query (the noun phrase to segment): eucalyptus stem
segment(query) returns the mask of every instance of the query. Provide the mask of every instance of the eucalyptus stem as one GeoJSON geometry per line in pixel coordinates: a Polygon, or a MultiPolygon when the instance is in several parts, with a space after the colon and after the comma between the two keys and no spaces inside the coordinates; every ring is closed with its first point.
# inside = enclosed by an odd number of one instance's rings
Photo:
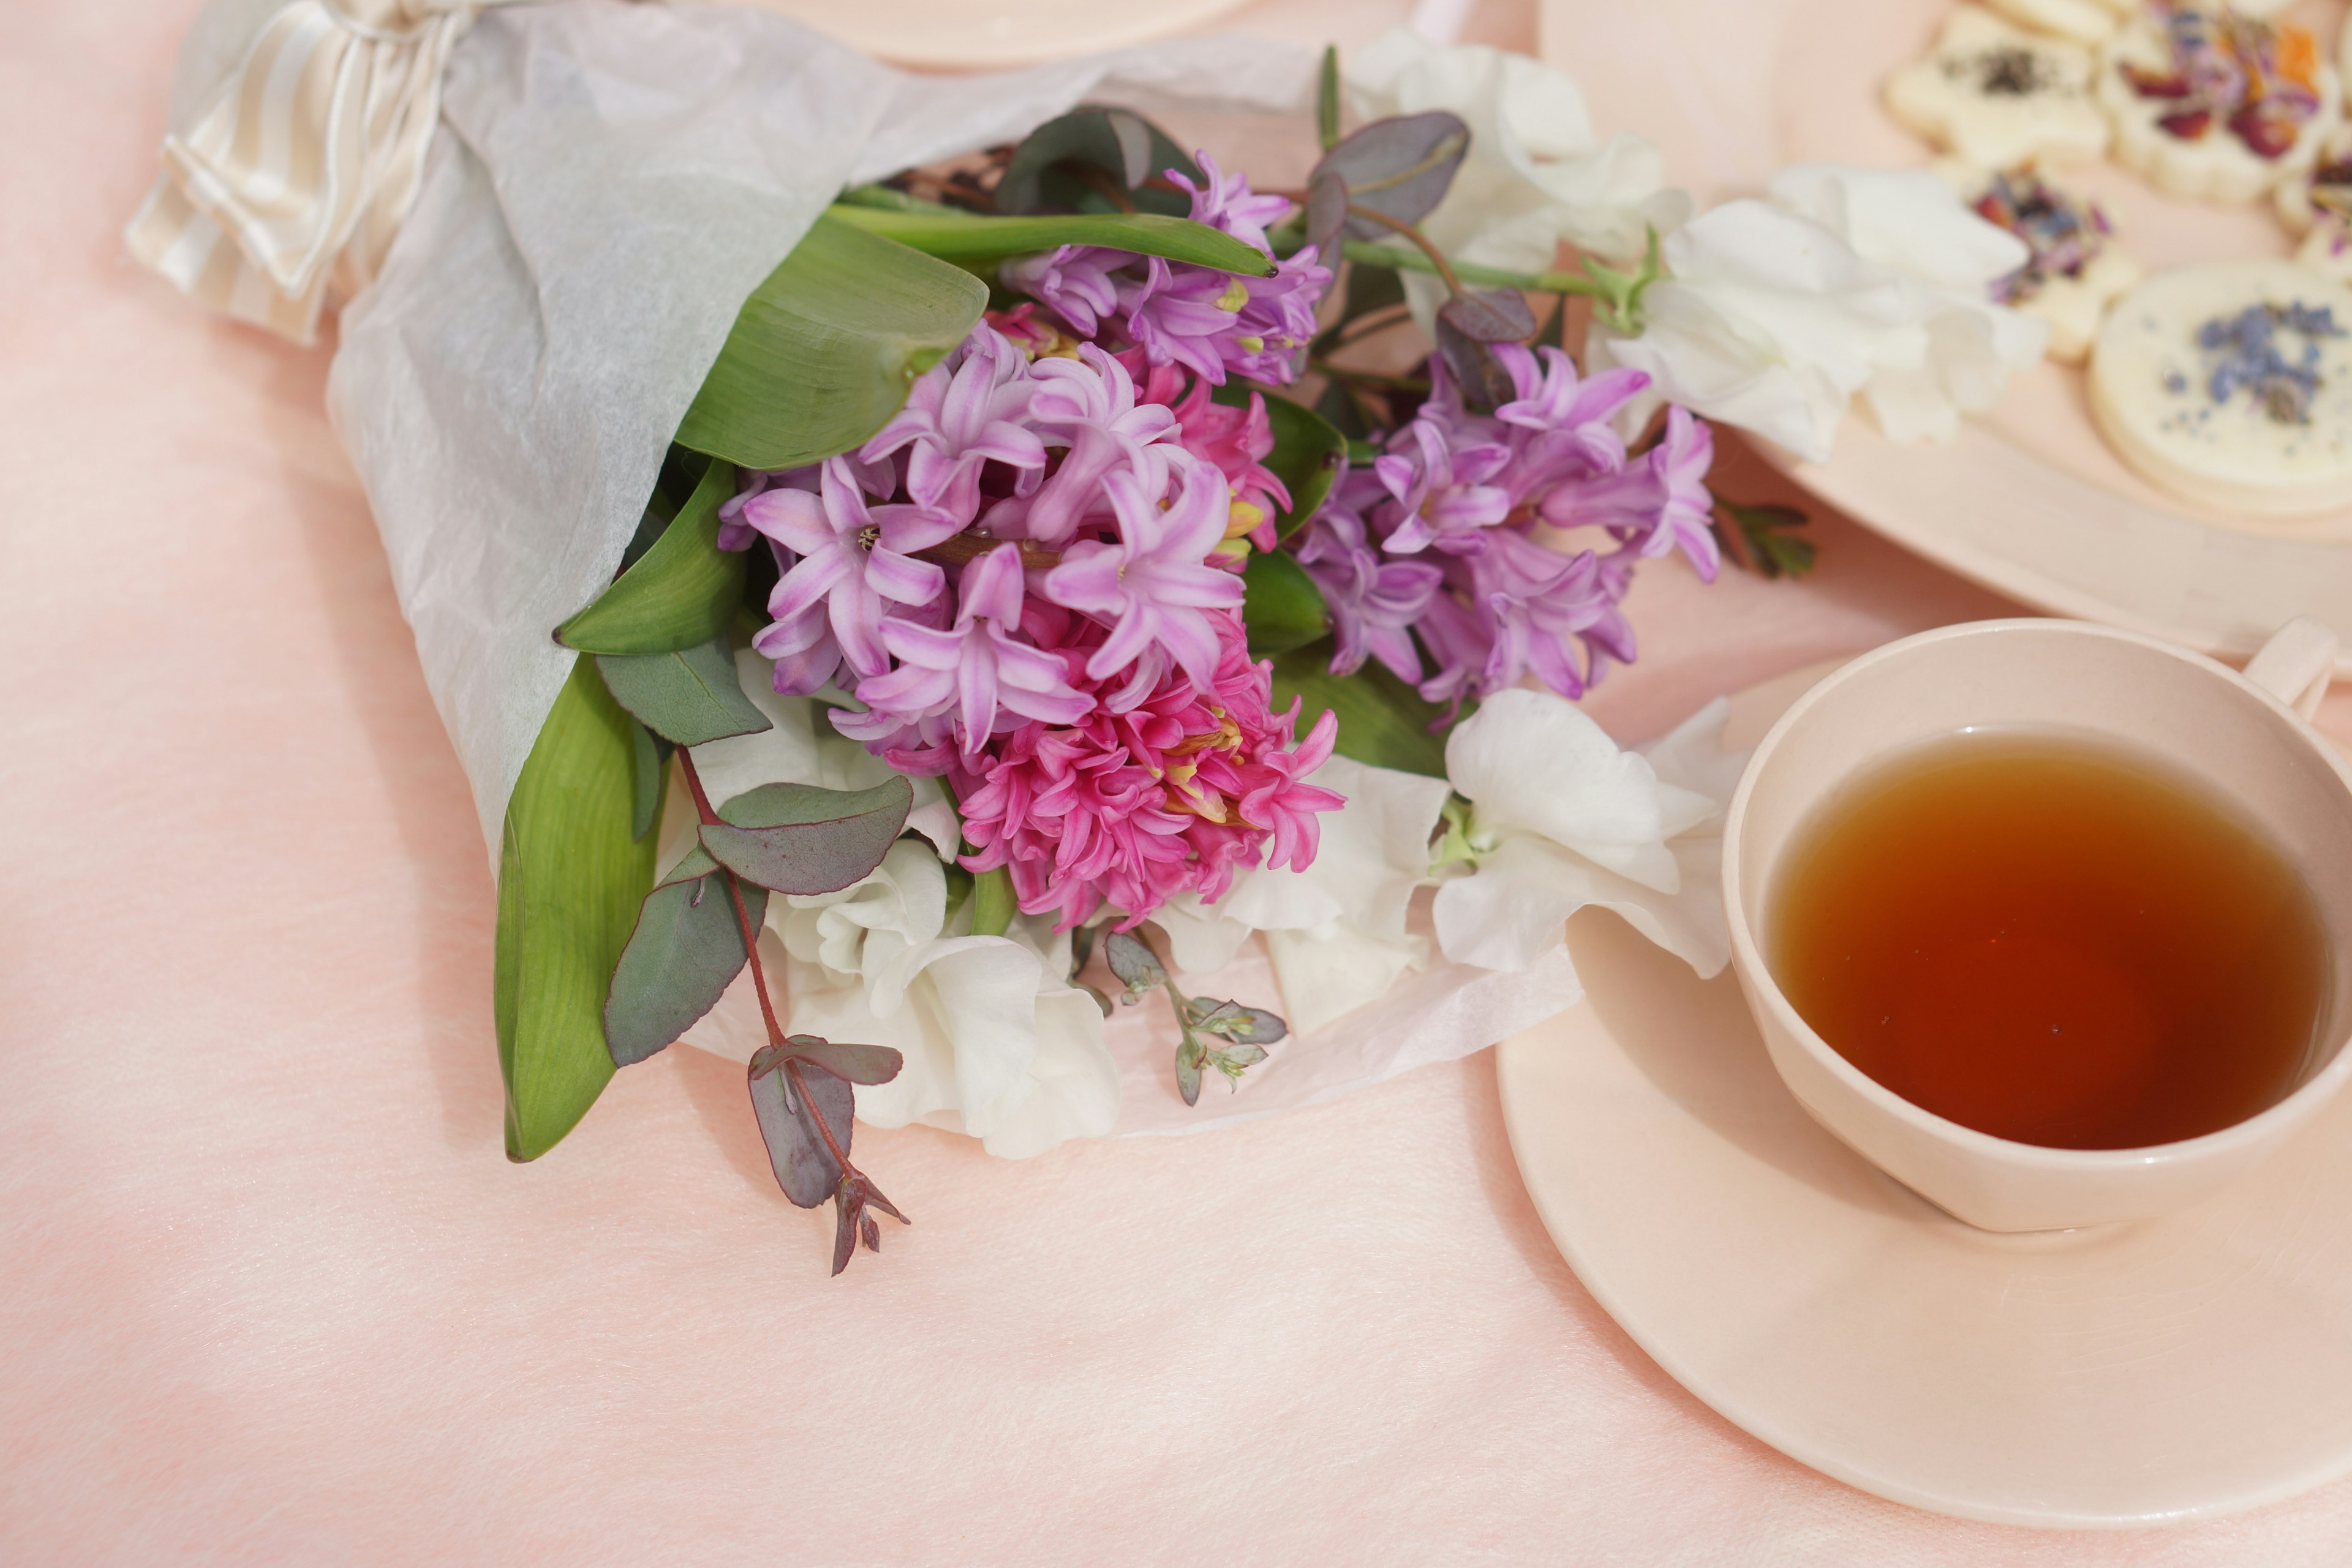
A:
{"type": "MultiPolygon", "coordinates": [[[[1579,273],[1559,270],[1531,274],[1465,262],[1448,262],[1453,277],[1462,282],[1528,291],[1571,294],[1604,300],[1609,292],[1602,283],[1579,273]]],[[[1443,277],[1446,275],[1423,250],[1401,250],[1386,244],[1351,239],[1343,240],[1344,256],[1349,261],[1392,269],[1409,270],[1443,277]]]]}

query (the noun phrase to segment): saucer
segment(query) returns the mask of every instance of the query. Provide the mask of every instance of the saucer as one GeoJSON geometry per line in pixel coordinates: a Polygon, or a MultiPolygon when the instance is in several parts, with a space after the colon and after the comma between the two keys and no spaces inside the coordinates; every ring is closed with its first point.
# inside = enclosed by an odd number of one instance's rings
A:
{"type": "MultiPolygon", "coordinates": [[[[1660,1366],[1737,1426],[1823,1473],[1891,1500],[1970,1519],[2044,1527],[2128,1527],[2205,1518],[2276,1500],[2352,1470],[2352,1097],[2346,1097],[2243,1182],[2198,1207],[2158,1219],[2063,1233],[1993,1236],[1957,1222],[1883,1174],[1811,1120],[1776,1077],[1730,971],[1706,982],[1604,910],[1587,910],[1570,923],[1568,939],[1588,994],[1580,1005],[1499,1047],[1496,1069],[1506,1123],[1525,1184],[1554,1241],[1591,1294],[1660,1366]]],[[[1749,746],[1829,665],[1769,683],[1736,699],[1729,744],[1749,746]]]]}

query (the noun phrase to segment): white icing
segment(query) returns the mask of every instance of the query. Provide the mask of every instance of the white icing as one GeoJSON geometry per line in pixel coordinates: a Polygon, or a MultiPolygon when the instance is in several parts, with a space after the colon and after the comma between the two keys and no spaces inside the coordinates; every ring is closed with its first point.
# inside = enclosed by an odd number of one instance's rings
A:
{"type": "Polygon", "coordinates": [[[2089,377],[2092,410],[2103,433],[2124,458],[2151,481],[2190,500],[2225,511],[2286,517],[2352,507],[2352,335],[2311,339],[2281,329],[2279,343],[2290,362],[2299,362],[2306,342],[2316,344],[2319,384],[2302,424],[2273,418],[2252,390],[2240,387],[2219,405],[2209,395],[2215,352],[2200,348],[2196,335],[2209,321],[2233,318],[2252,305],[2331,308],[2336,325],[2352,331],[2352,288],[2290,260],[2233,260],[2185,266],[2151,278],[2115,304],[2096,339],[2089,377]]]}
{"type": "Polygon", "coordinates": [[[2192,141],[2175,136],[2157,123],[2179,108],[2179,100],[2140,96],[2122,72],[2126,64],[2160,74],[2173,70],[2173,58],[2160,15],[2152,9],[2126,25],[2102,50],[2096,95],[2114,129],[2113,158],[2173,196],[2222,203],[2251,203],[2284,180],[2309,170],[2317,157],[2321,138],[2336,119],[2340,102],[2339,76],[2323,64],[2316,72],[2320,108],[2281,157],[2267,160],[2252,152],[2217,118],[2206,132],[2192,141]]]}
{"type": "Polygon", "coordinates": [[[2092,98],[2093,56],[2078,45],[2026,32],[1976,5],[1961,5],[1949,15],[1934,50],[1890,78],[1885,95],[1890,112],[1906,126],[1977,164],[2001,168],[2035,158],[2085,159],[2097,156],[2106,147],[2109,128],[2092,98]],[[1987,62],[1995,56],[2013,54],[2028,63],[2032,82],[2028,90],[1987,90],[1987,62]]]}

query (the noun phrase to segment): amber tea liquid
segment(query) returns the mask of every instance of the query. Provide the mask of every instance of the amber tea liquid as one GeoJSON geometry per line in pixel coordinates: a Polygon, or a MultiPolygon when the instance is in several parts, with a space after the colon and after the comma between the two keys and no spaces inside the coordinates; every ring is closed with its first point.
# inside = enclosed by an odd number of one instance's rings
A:
{"type": "Polygon", "coordinates": [[[1880,1084],[1932,1112],[1982,1131],[2032,1144],[2084,1149],[2136,1148],[2202,1135],[2241,1121],[2279,1101],[2299,1082],[2333,979],[2326,929],[2308,887],[2277,849],[2196,784],[2133,754],[2073,737],[1978,731],[1933,742],[1859,781],[1796,837],[1777,890],[1771,973],[1801,1016],[1833,1048],[1880,1084]]]}

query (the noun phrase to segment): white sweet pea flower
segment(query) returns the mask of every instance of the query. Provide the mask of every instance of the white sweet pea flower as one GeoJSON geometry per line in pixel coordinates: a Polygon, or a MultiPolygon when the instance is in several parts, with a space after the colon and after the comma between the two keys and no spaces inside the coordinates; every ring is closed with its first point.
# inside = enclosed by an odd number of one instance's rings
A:
{"type": "Polygon", "coordinates": [[[1397,977],[1425,963],[1424,942],[1408,935],[1405,920],[1412,893],[1430,873],[1430,843],[1450,790],[1447,782],[1332,756],[1310,775],[1310,782],[1345,796],[1342,809],[1321,816],[1318,853],[1306,870],[1255,868],[1240,871],[1224,895],[1210,905],[1189,894],[1171,901],[1152,917],[1169,936],[1171,961],[1182,973],[1204,974],[1224,967],[1253,932],[1263,933],[1282,996],[1282,1015],[1296,1035],[1307,1035],[1385,992],[1397,977]]]}
{"type": "Polygon", "coordinates": [[[1644,330],[1635,337],[1596,337],[1597,359],[1647,372],[1654,394],[1706,417],[1752,430],[1809,461],[1827,461],[1849,400],[1860,393],[1886,432],[1896,439],[1949,438],[1961,414],[1988,409],[2015,373],[2041,357],[2047,325],[1990,301],[1989,284],[2026,259],[2023,243],[1977,216],[1934,174],[1797,164],[1774,180],[1770,201],[1738,200],[1716,207],[1666,238],[1661,256],[1669,275],[1644,293],[1644,330]]]}
{"type": "Polygon", "coordinates": [[[1103,1017],[1092,996],[1069,985],[1070,940],[1021,919],[1002,937],[943,931],[944,881],[939,862],[927,853],[902,842],[869,878],[844,892],[810,898],[771,898],[770,921],[786,941],[790,1030],[898,1048],[905,1066],[891,1082],[858,1089],[857,1116],[886,1128],[920,1120],[978,1136],[990,1153],[1016,1158],[1037,1154],[1072,1137],[1105,1135],[1116,1122],[1119,1100],[1118,1070],[1103,1039],[1103,1017]]]}
{"type": "Polygon", "coordinates": [[[1562,941],[1566,919],[1589,903],[1609,907],[1706,976],[1718,972],[1728,960],[1728,940],[1719,894],[1719,818],[1742,759],[1723,757],[1719,739],[1728,705],[1718,700],[1644,752],[1622,751],[1588,715],[1554,693],[1513,689],[1490,697],[1448,737],[1447,763],[1454,788],[1472,802],[1467,838],[1475,870],[1441,885],[1433,911],[1440,947],[1450,961],[1505,971],[1526,971],[1562,941]]]}
{"type": "MultiPolygon", "coordinates": [[[[818,717],[814,698],[779,695],[773,689],[772,662],[747,647],[736,653],[739,680],[747,697],[773,722],[772,730],[709,742],[690,751],[698,773],[713,805],[719,805],[748,791],[769,784],[801,784],[838,790],[860,790],[881,784],[893,771],[862,745],[836,733],[818,717]]],[[[915,800],[906,826],[931,842],[941,860],[953,858],[961,845],[961,825],[936,778],[910,777],[915,800]]]]}
{"type": "MultiPolygon", "coordinates": [[[[1581,92],[1570,78],[1525,55],[1481,46],[1437,47],[1409,29],[1397,27],[1365,45],[1348,65],[1349,106],[1365,120],[1444,110],[1461,117],[1471,130],[1470,148],[1443,203],[1418,226],[1452,259],[1528,272],[1549,269],[1561,239],[1607,258],[1627,261],[1643,254],[1650,226],[1669,231],[1689,214],[1685,194],[1664,188],[1663,155],[1648,140],[1622,132],[1603,142],[1593,129],[1581,92]]],[[[1439,279],[1401,273],[1417,320],[1426,333],[1446,293],[1439,279]]]]}

